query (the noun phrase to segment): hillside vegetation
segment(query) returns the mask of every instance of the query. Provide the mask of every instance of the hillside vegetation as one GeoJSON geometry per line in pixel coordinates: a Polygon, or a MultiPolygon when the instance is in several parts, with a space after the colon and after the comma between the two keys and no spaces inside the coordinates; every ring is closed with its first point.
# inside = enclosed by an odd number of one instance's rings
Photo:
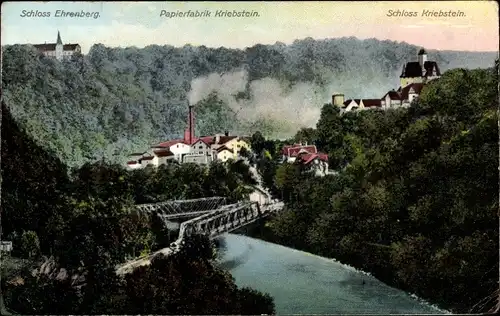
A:
{"type": "Polygon", "coordinates": [[[155,258],[150,266],[140,268],[122,278],[116,275],[115,267],[129,259],[164,247],[172,241],[159,218],[136,213],[134,204],[159,200],[176,199],[220,195],[239,200],[248,193],[247,185],[253,183],[247,165],[235,163],[227,166],[213,163],[208,171],[196,165],[172,165],[127,172],[123,167],[100,162],[84,165],[68,175],[67,168],[54,154],[41,148],[13,118],[7,106],[2,102],[1,174],[2,178],[2,239],[13,241],[12,259],[2,253],[1,280],[2,296],[7,308],[20,315],[95,314],[206,314],[257,315],[274,313],[273,297],[248,288],[238,288],[228,272],[216,267],[213,246],[206,237],[196,236],[187,239],[180,252],[168,257],[155,258]],[[40,263],[53,264],[47,273],[32,274],[34,267],[40,267],[40,263]],[[214,176],[222,177],[222,181],[213,182],[214,176]],[[61,268],[65,269],[68,277],[64,278],[61,268]],[[28,261],[19,267],[19,261],[28,261]]]}
{"type": "Polygon", "coordinates": [[[339,171],[339,175],[316,178],[301,174],[300,165],[279,163],[261,155],[258,165],[267,186],[286,202],[288,212],[283,212],[271,221],[266,237],[271,241],[336,259],[372,273],[381,280],[457,313],[493,311],[498,304],[498,254],[499,240],[498,229],[499,191],[498,168],[499,150],[498,137],[498,60],[495,68],[475,70],[453,69],[427,85],[418,102],[408,109],[351,113],[340,116],[338,108],[328,104],[324,105],[316,128],[301,130],[295,140],[316,143],[320,151],[329,152],[330,167],[339,171]]]}
{"type": "MultiPolygon", "coordinates": [[[[3,97],[8,103],[14,117],[38,143],[52,150],[68,165],[77,166],[89,161],[102,158],[114,162],[123,162],[127,154],[145,149],[154,142],[181,135],[185,125],[188,100],[197,103],[197,133],[202,134],[226,131],[251,134],[259,129],[267,136],[292,136],[300,126],[313,126],[319,117],[320,105],[327,101],[333,92],[341,91],[348,97],[367,97],[380,96],[389,89],[397,88],[399,74],[404,62],[414,59],[418,47],[404,43],[348,38],[325,40],[315,40],[308,38],[291,44],[259,45],[243,50],[186,46],[179,48],[153,45],[143,49],[131,48],[109,48],[99,44],[93,46],[88,55],[61,62],[41,56],[32,46],[17,45],[2,47],[2,85],[3,97]],[[204,77],[196,83],[193,79],[204,77]]],[[[494,54],[441,52],[431,52],[429,58],[437,61],[442,70],[458,66],[453,62],[459,57],[467,61],[466,67],[486,67],[492,63],[494,54]]]]}

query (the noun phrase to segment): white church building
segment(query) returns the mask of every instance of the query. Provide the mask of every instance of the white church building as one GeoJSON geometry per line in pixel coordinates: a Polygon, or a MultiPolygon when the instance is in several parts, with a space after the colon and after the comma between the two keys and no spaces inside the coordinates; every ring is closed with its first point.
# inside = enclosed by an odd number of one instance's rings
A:
{"type": "Polygon", "coordinates": [[[76,53],[81,53],[81,48],[79,44],[63,44],[61,38],[59,31],[58,31],[56,43],[49,43],[32,45],[36,48],[46,56],[55,58],[58,60],[68,59],[76,53]]]}

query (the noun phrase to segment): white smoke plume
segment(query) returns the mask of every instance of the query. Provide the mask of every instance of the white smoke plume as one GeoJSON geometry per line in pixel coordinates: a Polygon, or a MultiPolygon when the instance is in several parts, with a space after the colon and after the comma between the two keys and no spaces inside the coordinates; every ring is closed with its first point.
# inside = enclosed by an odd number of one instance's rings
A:
{"type": "MultiPolygon", "coordinates": [[[[269,78],[248,82],[248,73],[244,70],[238,70],[228,73],[220,74],[214,73],[207,76],[194,79],[191,83],[191,90],[188,95],[190,104],[194,105],[216,91],[219,99],[223,100],[236,113],[236,117],[240,122],[252,123],[258,120],[262,120],[274,122],[279,126],[279,137],[286,137],[292,136],[302,127],[315,127],[320,115],[322,106],[326,103],[331,103],[332,95],[339,91],[345,93],[345,98],[381,98],[391,85],[375,79],[376,76],[367,76],[366,80],[355,79],[351,76],[338,76],[332,79],[329,83],[322,87],[309,83],[299,83],[289,88],[277,80],[269,78]],[[236,100],[235,95],[239,92],[244,92],[249,83],[250,99],[244,99],[236,100]]],[[[256,131],[247,131],[243,132],[252,133],[256,131]]]]}
{"type": "Polygon", "coordinates": [[[205,98],[211,93],[215,91],[222,100],[234,98],[233,94],[241,91],[245,91],[245,87],[248,80],[248,76],[246,71],[235,71],[230,73],[222,74],[213,73],[205,77],[194,78],[191,83],[191,89],[188,95],[188,98],[190,105],[194,105],[205,98]]]}
{"type": "Polygon", "coordinates": [[[285,89],[281,83],[276,80],[268,78],[250,82],[250,100],[246,99],[236,100],[235,95],[239,92],[245,92],[248,81],[248,74],[244,69],[224,74],[212,74],[194,79],[191,84],[191,90],[188,95],[190,104],[193,105],[209,96],[213,92],[217,93],[219,99],[223,100],[236,114],[238,120],[249,123],[261,119],[269,121],[276,121],[291,128],[286,128],[281,134],[293,135],[300,127],[314,127],[320,115],[322,105],[329,102],[330,96],[321,93],[324,89],[313,85],[304,83],[298,84],[289,89],[285,89]]]}

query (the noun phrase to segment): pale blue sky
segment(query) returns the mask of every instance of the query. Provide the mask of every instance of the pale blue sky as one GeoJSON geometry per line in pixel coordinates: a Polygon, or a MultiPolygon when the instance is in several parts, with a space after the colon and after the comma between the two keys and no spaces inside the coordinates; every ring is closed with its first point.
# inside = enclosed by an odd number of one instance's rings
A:
{"type": "Polygon", "coordinates": [[[15,44],[55,42],[58,29],[61,33],[63,43],[80,43],[85,54],[94,43],[101,43],[107,46],[133,46],[142,47],[152,44],[182,46],[186,44],[243,48],[259,43],[272,44],[278,41],[289,44],[295,40],[310,37],[318,39],[350,36],[404,41],[431,49],[486,51],[498,51],[498,6],[493,2],[436,2],[296,2],[168,2],[3,2],[1,11],[2,27],[1,44],[15,44]],[[423,18],[387,17],[387,11],[400,9],[409,11],[436,10],[462,10],[467,16],[460,18],[423,18]],[[161,10],[173,11],[208,10],[212,12],[212,17],[200,18],[170,18],[160,17],[161,10]],[[259,17],[237,18],[213,17],[216,10],[235,10],[258,11],[259,17]],[[99,12],[99,18],[54,17],[56,10],[99,12]],[[51,17],[21,17],[22,10],[51,12],[51,17]]]}

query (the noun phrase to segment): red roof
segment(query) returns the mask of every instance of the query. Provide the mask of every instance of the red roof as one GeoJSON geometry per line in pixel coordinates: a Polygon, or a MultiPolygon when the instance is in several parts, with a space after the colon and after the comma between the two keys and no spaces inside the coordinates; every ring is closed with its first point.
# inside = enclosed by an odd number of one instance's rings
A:
{"type": "Polygon", "coordinates": [[[312,145],[308,145],[310,146],[305,146],[295,147],[289,148],[288,151],[287,156],[292,157],[296,157],[301,152],[305,152],[313,154],[317,153],[317,151],[316,146],[312,145]]]}
{"type": "Polygon", "coordinates": [[[328,160],[328,155],[327,155],[323,153],[313,153],[311,154],[301,154],[299,157],[299,161],[303,163],[304,165],[308,165],[309,164],[316,159],[318,159],[327,162],[328,160]]]}
{"type": "Polygon", "coordinates": [[[127,164],[130,165],[136,164],[139,162],[135,161],[128,161],[127,164]]]}
{"type": "Polygon", "coordinates": [[[199,141],[201,141],[207,145],[209,146],[213,144],[214,144],[215,140],[216,139],[212,136],[203,136],[199,138],[195,138],[193,142],[193,145],[199,141]]]}
{"type": "Polygon", "coordinates": [[[145,160],[151,160],[155,157],[153,156],[146,156],[148,157],[144,157],[140,159],[140,161],[145,160]]]}
{"type": "Polygon", "coordinates": [[[283,155],[287,155],[288,153],[288,149],[294,147],[290,145],[285,145],[282,149],[282,153],[283,155]]]}
{"type": "Polygon", "coordinates": [[[317,150],[315,145],[307,145],[295,144],[293,145],[285,145],[282,149],[282,154],[286,156],[293,157],[297,156],[297,155],[301,150],[306,151],[309,153],[317,153],[317,150]]]}
{"type": "Polygon", "coordinates": [[[174,139],[176,140],[172,140],[164,142],[152,147],[155,148],[159,148],[163,147],[164,148],[168,148],[172,146],[180,143],[185,144],[186,144],[183,139],[174,139]]]}

